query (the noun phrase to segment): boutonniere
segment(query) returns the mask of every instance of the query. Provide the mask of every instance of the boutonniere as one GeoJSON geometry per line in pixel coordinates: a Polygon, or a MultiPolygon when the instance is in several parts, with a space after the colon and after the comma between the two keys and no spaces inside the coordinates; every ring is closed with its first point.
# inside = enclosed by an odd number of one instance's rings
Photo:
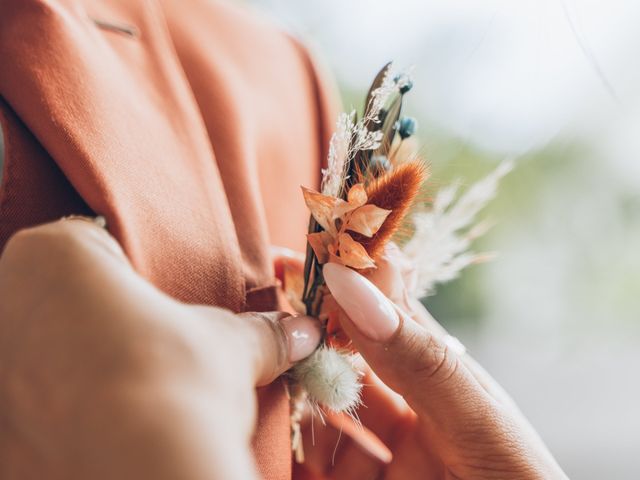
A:
{"type": "Polygon", "coordinates": [[[415,263],[416,280],[410,294],[417,298],[430,294],[434,285],[452,279],[465,266],[485,260],[489,255],[476,255],[466,252],[470,242],[487,229],[485,224],[466,231],[476,214],[493,195],[499,178],[509,170],[511,164],[505,164],[489,177],[472,188],[455,203],[456,189],[452,187],[437,195],[429,208],[421,193],[428,177],[428,169],[412,137],[418,125],[414,118],[402,116],[403,99],[414,85],[409,72],[394,73],[389,63],[376,76],[368,92],[361,118],[354,111],[340,114],[330,143],[327,166],[323,171],[320,192],[302,186],[303,198],[311,214],[307,238],[308,242],[303,277],[285,282],[286,294],[299,312],[321,318],[325,331],[323,344],[309,357],[290,370],[292,446],[298,461],[303,461],[300,423],[305,405],[322,417],[323,409],[353,415],[360,402],[361,378],[349,340],[340,327],[340,316],[344,314],[334,301],[324,283],[321,266],[328,262],[339,263],[365,274],[376,268],[376,263],[386,244],[393,240],[403,245],[404,254],[415,263]]]}

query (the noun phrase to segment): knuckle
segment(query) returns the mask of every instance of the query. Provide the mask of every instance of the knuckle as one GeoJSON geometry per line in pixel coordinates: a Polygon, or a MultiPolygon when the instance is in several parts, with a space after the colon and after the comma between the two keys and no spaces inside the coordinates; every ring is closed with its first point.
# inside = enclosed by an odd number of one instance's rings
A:
{"type": "Polygon", "coordinates": [[[76,246],[80,243],[77,235],[66,225],[62,222],[57,222],[54,224],[47,224],[23,229],[15,233],[9,240],[5,249],[5,255],[9,257],[19,257],[25,260],[36,259],[42,254],[50,254],[53,249],[58,253],[62,253],[72,245],[76,246]]]}
{"type": "Polygon", "coordinates": [[[54,222],[27,228],[16,232],[8,241],[2,256],[3,258],[19,260],[25,266],[35,264],[41,267],[62,262],[66,263],[93,254],[102,248],[122,259],[126,258],[117,242],[103,229],[89,222],[61,220],[54,222]]]}
{"type": "Polygon", "coordinates": [[[5,246],[3,257],[8,258],[12,258],[24,256],[30,248],[37,247],[41,241],[40,237],[37,234],[37,230],[33,228],[20,230],[12,235],[5,246]]]}
{"type": "Polygon", "coordinates": [[[48,264],[43,261],[49,255],[51,259],[59,257],[56,255],[51,255],[47,253],[51,251],[47,237],[47,233],[42,231],[41,227],[36,227],[21,230],[14,234],[8,241],[2,254],[2,258],[3,270],[14,272],[19,268],[24,272],[33,272],[44,264],[48,264]]]}
{"type": "Polygon", "coordinates": [[[441,383],[446,381],[453,377],[459,368],[459,359],[452,350],[433,336],[429,334],[426,340],[416,335],[412,338],[409,348],[409,352],[414,360],[412,363],[412,372],[419,381],[427,381],[431,383],[441,383]]]}
{"type": "MultiPolygon", "coordinates": [[[[136,361],[140,361],[142,370],[160,374],[164,378],[178,378],[183,380],[197,378],[227,378],[234,370],[229,368],[232,360],[235,369],[243,365],[235,365],[235,358],[230,358],[232,354],[241,355],[242,351],[237,338],[238,334],[231,327],[231,322],[226,321],[224,311],[216,311],[213,319],[211,314],[205,315],[200,306],[172,304],[177,309],[167,319],[156,318],[150,323],[145,336],[145,347],[139,355],[139,341],[131,342],[131,356],[136,361]],[[180,318],[180,322],[176,322],[174,318],[180,318]]],[[[165,311],[170,311],[171,305],[165,311]]]]}
{"type": "Polygon", "coordinates": [[[271,332],[271,340],[270,355],[274,356],[273,368],[269,376],[272,380],[281,374],[284,368],[289,365],[288,342],[286,334],[279,320],[281,317],[277,316],[275,317],[271,317],[267,324],[271,332]]]}
{"type": "Polygon", "coordinates": [[[278,377],[284,368],[288,366],[288,359],[287,338],[280,322],[282,318],[290,315],[282,312],[250,312],[239,315],[244,319],[242,332],[242,339],[247,353],[246,356],[253,359],[254,369],[262,383],[267,383],[278,377]]]}

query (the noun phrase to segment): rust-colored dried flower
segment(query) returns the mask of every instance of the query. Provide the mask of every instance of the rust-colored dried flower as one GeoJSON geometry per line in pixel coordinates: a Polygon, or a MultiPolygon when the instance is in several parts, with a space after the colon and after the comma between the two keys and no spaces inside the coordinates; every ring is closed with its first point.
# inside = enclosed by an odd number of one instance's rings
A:
{"type": "Polygon", "coordinates": [[[358,234],[353,235],[354,240],[363,245],[367,251],[370,257],[374,258],[382,252],[384,245],[388,243],[401,226],[406,215],[414,203],[427,176],[427,169],[423,161],[413,160],[402,164],[370,182],[366,189],[368,202],[391,212],[375,234],[369,238],[358,234]]]}

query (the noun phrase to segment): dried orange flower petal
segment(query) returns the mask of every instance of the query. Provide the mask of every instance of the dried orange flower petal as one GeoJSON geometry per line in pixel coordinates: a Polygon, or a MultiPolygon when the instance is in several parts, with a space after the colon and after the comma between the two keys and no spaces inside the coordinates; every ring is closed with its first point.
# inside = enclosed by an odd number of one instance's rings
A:
{"type": "Polygon", "coordinates": [[[329,258],[328,263],[334,263],[342,265],[346,265],[345,264],[341,259],[340,257],[330,252],[329,254],[329,258]]]}
{"type": "Polygon", "coordinates": [[[348,193],[346,202],[340,199],[336,204],[333,214],[334,214],[334,219],[343,217],[346,214],[364,205],[367,201],[367,196],[364,184],[359,183],[353,186],[352,186],[348,193]]]}
{"type": "Polygon", "coordinates": [[[334,210],[339,200],[344,203],[347,203],[334,197],[327,196],[302,186],[305,202],[311,213],[314,218],[323,229],[335,235],[336,231],[334,220],[334,210]]]}
{"type": "Polygon", "coordinates": [[[383,209],[371,204],[367,204],[355,210],[348,218],[345,229],[353,231],[361,234],[370,237],[377,232],[391,212],[391,210],[383,209]]]}
{"type": "Polygon", "coordinates": [[[329,255],[328,246],[333,242],[333,238],[331,234],[326,231],[319,232],[313,233],[307,235],[307,239],[315,254],[320,264],[326,263],[329,259],[329,255]]]}
{"type": "Polygon", "coordinates": [[[365,248],[361,244],[357,242],[347,233],[342,233],[338,235],[340,259],[344,265],[354,268],[359,269],[375,268],[375,264],[372,258],[368,254],[365,248]]]}
{"type": "Polygon", "coordinates": [[[338,248],[336,244],[338,242],[335,242],[328,245],[329,261],[328,259],[329,263],[337,263],[343,265],[345,265],[344,264],[338,255],[338,248]]]}
{"type": "Polygon", "coordinates": [[[359,183],[352,186],[349,191],[347,196],[347,200],[349,204],[360,206],[364,205],[367,201],[367,194],[363,183],[359,183]]]}
{"type": "Polygon", "coordinates": [[[295,312],[304,314],[306,308],[304,304],[301,300],[303,296],[304,284],[304,277],[302,269],[298,267],[293,262],[285,261],[283,268],[283,287],[286,298],[295,312]]]}

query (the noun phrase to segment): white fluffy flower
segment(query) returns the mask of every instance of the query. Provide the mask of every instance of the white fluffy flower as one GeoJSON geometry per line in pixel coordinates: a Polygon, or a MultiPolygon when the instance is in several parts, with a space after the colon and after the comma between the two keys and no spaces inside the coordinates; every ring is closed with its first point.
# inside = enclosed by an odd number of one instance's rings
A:
{"type": "Polygon", "coordinates": [[[360,402],[361,385],[360,380],[361,375],[354,365],[352,354],[346,354],[326,346],[321,346],[309,357],[295,366],[291,372],[292,377],[303,387],[311,401],[336,412],[349,412],[353,413],[360,402]]]}

